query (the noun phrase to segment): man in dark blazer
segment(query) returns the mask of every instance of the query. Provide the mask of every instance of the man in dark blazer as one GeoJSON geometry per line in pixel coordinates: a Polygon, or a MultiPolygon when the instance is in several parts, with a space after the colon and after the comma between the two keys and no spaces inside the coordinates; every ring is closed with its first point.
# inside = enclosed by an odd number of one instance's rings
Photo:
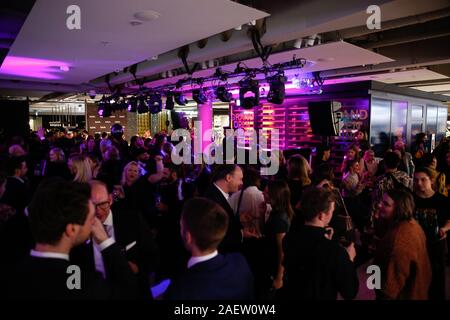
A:
{"type": "Polygon", "coordinates": [[[25,157],[12,157],[8,159],[6,164],[8,177],[7,180],[5,192],[1,200],[1,202],[11,206],[19,213],[23,213],[24,209],[27,205],[30,198],[26,176],[28,170],[25,157]]]}
{"type": "Polygon", "coordinates": [[[240,253],[232,253],[224,255],[218,253],[217,248],[225,235],[228,223],[228,215],[220,206],[206,198],[194,198],[185,203],[181,219],[181,233],[185,246],[192,255],[188,263],[188,269],[183,275],[171,282],[165,297],[172,300],[244,300],[253,298],[253,277],[245,259],[240,253]]]}
{"type": "Polygon", "coordinates": [[[335,200],[332,191],[322,188],[312,188],[303,193],[301,201],[301,210],[306,222],[300,226],[292,226],[285,237],[283,246],[285,274],[284,285],[281,291],[281,295],[284,299],[303,300],[337,300],[338,293],[345,299],[352,299],[357,295],[359,284],[356,269],[353,262],[356,254],[354,244],[350,243],[345,247],[332,239],[333,230],[328,227],[333,215],[335,200]]]}
{"type": "MultiPolygon", "coordinates": [[[[156,269],[158,261],[158,250],[149,227],[140,214],[128,206],[126,202],[119,201],[113,202],[112,196],[108,193],[107,186],[101,181],[91,181],[91,200],[94,204],[96,217],[100,220],[109,236],[113,238],[121,249],[125,254],[130,268],[138,280],[139,288],[139,298],[151,299],[149,275],[156,269]]],[[[83,266],[92,273],[100,273],[103,278],[107,279],[109,275],[105,268],[104,257],[100,253],[98,247],[92,241],[73,249],[71,253],[71,260],[83,266]]]]}
{"type": "Polygon", "coordinates": [[[220,245],[218,250],[222,253],[231,252],[238,252],[241,250],[242,240],[242,226],[239,219],[239,215],[235,214],[228,201],[230,192],[231,193],[237,192],[243,183],[243,173],[241,168],[234,164],[226,164],[217,166],[213,174],[213,184],[206,192],[204,196],[220,205],[225,211],[227,213],[229,222],[227,231],[224,239],[220,245]]]}
{"type": "Polygon", "coordinates": [[[31,227],[36,243],[35,247],[30,253],[17,267],[7,286],[8,297],[15,299],[92,299],[133,298],[137,289],[137,285],[123,255],[114,240],[108,237],[100,221],[94,216],[94,206],[89,199],[90,191],[89,185],[63,181],[60,177],[42,183],[29,206],[29,214],[31,227]],[[69,261],[69,253],[72,248],[86,241],[91,236],[100,249],[105,261],[105,267],[110,275],[110,279],[106,281],[98,277],[91,277],[83,268],[69,261]]]}
{"type": "Polygon", "coordinates": [[[26,175],[28,170],[26,162],[24,157],[12,157],[7,160],[7,170],[8,175],[5,188],[5,192],[1,198],[0,203],[10,206],[15,210],[15,214],[5,224],[0,238],[5,241],[0,246],[0,253],[2,260],[9,264],[13,265],[17,263],[23,256],[27,256],[34,245],[34,243],[30,228],[28,219],[24,211],[29,202],[30,196],[26,175]]]}

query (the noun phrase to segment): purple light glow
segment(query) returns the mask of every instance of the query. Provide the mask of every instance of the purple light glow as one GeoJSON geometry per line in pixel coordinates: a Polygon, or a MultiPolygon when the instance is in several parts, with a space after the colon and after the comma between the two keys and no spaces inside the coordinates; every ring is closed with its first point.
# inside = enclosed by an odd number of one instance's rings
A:
{"type": "Polygon", "coordinates": [[[54,80],[57,79],[61,79],[64,78],[57,73],[60,73],[66,72],[70,69],[70,65],[67,63],[59,61],[38,59],[32,58],[21,57],[7,56],[4,61],[0,69],[0,74],[42,79],[54,80]]]}

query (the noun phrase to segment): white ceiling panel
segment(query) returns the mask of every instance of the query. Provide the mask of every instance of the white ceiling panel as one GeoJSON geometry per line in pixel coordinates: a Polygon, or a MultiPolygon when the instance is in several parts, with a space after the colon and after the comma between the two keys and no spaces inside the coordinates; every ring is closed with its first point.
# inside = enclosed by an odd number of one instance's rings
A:
{"type": "Polygon", "coordinates": [[[76,0],[38,0],[29,15],[0,70],[0,78],[28,80],[38,79],[44,81],[71,84],[79,84],[152,57],[254,20],[268,16],[267,13],[227,0],[76,0]],[[74,3],[80,7],[81,30],[69,30],[65,24],[70,15],[66,13],[68,7],[74,3]],[[149,10],[159,13],[159,18],[133,26],[129,23],[136,20],[135,14],[149,10]]]}

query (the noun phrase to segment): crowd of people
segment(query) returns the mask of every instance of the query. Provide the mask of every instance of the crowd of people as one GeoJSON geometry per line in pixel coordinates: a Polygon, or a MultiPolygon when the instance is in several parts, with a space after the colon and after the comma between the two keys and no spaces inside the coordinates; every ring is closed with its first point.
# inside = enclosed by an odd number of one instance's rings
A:
{"type": "Polygon", "coordinates": [[[152,138],[131,137],[129,144],[124,138],[122,126],[115,124],[109,134],[91,136],[85,131],[76,135],[40,130],[25,137],[14,137],[2,142],[0,150],[0,267],[1,295],[8,299],[167,299],[172,300],[247,299],[270,300],[313,299],[324,300],[356,298],[359,289],[358,268],[372,258],[381,271],[381,287],[376,290],[376,299],[445,299],[446,282],[445,267],[449,263],[446,238],[450,227],[450,202],[447,197],[450,186],[450,140],[443,140],[432,153],[428,152],[421,134],[409,154],[402,140],[396,141],[379,162],[370,146],[365,131],[358,132],[354,144],[350,145],[342,163],[336,165],[331,146],[320,145],[311,164],[298,153],[285,159],[280,151],[278,174],[261,177],[259,165],[217,164],[173,164],[171,155],[174,145],[163,131],[152,138]],[[81,270],[80,284],[69,285],[69,270],[73,265],[81,270]],[[166,291],[156,294],[150,289],[170,278],[170,284],[166,291]]]}

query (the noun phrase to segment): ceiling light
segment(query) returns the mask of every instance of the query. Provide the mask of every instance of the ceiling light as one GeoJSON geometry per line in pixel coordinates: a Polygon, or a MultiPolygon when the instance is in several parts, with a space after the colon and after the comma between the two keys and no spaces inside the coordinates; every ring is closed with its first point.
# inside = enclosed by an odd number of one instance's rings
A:
{"type": "Polygon", "coordinates": [[[131,97],[128,101],[128,106],[127,110],[130,112],[136,112],[137,110],[137,99],[135,97],[131,97]]]}
{"type": "Polygon", "coordinates": [[[179,105],[184,105],[182,106],[186,105],[187,101],[187,100],[183,94],[182,92],[176,92],[174,95],[175,102],[179,105]]]}
{"type": "Polygon", "coordinates": [[[221,86],[216,89],[216,96],[220,101],[225,102],[229,102],[231,101],[233,97],[231,92],[227,91],[226,87],[222,86],[221,86]]]}
{"type": "Polygon", "coordinates": [[[174,108],[174,93],[172,91],[168,91],[166,94],[166,102],[165,109],[168,110],[173,110],[174,108]]]}
{"type": "Polygon", "coordinates": [[[101,100],[100,100],[96,103],[98,107],[98,108],[97,112],[100,117],[105,118],[111,116],[112,112],[111,103],[110,105],[109,99],[107,99],[104,95],[101,100]]]}
{"type": "Polygon", "coordinates": [[[205,89],[201,90],[202,89],[196,89],[192,91],[192,97],[195,102],[197,102],[197,104],[203,104],[207,102],[208,100],[208,99],[205,93],[205,89]]]}
{"type": "Polygon", "coordinates": [[[96,91],[92,89],[90,90],[89,90],[88,94],[91,99],[95,99],[96,95],[96,91]]]}
{"type": "Polygon", "coordinates": [[[131,26],[135,26],[142,25],[143,23],[142,21],[132,20],[129,22],[131,26]]]}
{"type": "Polygon", "coordinates": [[[160,13],[152,10],[144,10],[134,14],[134,16],[136,19],[144,22],[151,21],[158,19],[161,15],[160,13]]]}
{"type": "Polygon", "coordinates": [[[70,67],[65,65],[61,66],[60,65],[60,70],[66,72],[68,72],[70,69],[70,67]]]}
{"type": "Polygon", "coordinates": [[[127,109],[128,108],[128,104],[126,100],[124,99],[126,98],[123,98],[119,100],[116,104],[116,108],[118,111],[122,111],[127,109]]]}
{"type": "Polygon", "coordinates": [[[146,97],[143,96],[139,97],[137,105],[137,111],[139,114],[148,113],[149,109],[145,102],[145,98],[146,97]]]}
{"type": "Polygon", "coordinates": [[[283,74],[279,74],[272,77],[267,78],[267,80],[270,85],[270,89],[267,97],[267,101],[275,104],[279,104],[283,103],[285,95],[285,83],[287,79],[283,74]]]}
{"type": "Polygon", "coordinates": [[[259,84],[257,80],[246,79],[248,80],[243,80],[239,82],[240,88],[239,94],[239,98],[241,105],[244,109],[250,109],[254,107],[255,106],[259,105],[259,84]]]}
{"type": "Polygon", "coordinates": [[[157,93],[153,93],[147,101],[148,109],[152,114],[156,114],[162,111],[162,101],[161,94],[157,93]]]}

